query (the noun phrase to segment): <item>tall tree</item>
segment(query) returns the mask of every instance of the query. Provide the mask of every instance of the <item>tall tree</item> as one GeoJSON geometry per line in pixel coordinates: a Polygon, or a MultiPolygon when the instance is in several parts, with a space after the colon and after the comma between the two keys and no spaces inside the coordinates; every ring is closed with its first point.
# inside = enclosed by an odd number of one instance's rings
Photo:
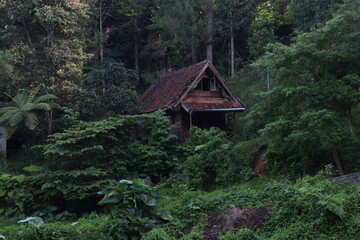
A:
{"type": "Polygon", "coordinates": [[[316,28],[322,25],[331,18],[331,14],[332,10],[337,9],[345,0],[324,0],[320,1],[314,0],[291,0],[288,7],[291,18],[296,27],[300,31],[309,31],[313,28],[316,28]]]}
{"type": "MultiPolygon", "coordinates": [[[[201,58],[198,47],[203,41],[205,42],[204,36],[206,36],[206,32],[205,25],[206,27],[205,18],[201,10],[201,1],[197,0],[176,0],[174,1],[164,1],[160,4],[159,8],[155,13],[153,28],[161,30],[162,42],[163,47],[167,48],[175,55],[174,58],[178,58],[187,65],[190,63],[196,63],[201,58]]],[[[175,59],[174,62],[178,62],[175,59]]]]}
{"type": "Polygon", "coordinates": [[[296,156],[301,159],[302,163],[310,166],[315,164],[313,159],[321,159],[321,155],[331,152],[340,172],[343,173],[338,149],[348,147],[357,142],[355,137],[356,129],[353,123],[351,110],[359,100],[360,74],[358,63],[360,59],[360,31],[359,27],[360,19],[360,1],[346,1],[342,8],[323,26],[308,33],[300,34],[289,47],[280,43],[272,45],[271,50],[264,55],[255,65],[267,69],[272,69],[278,86],[270,92],[271,98],[266,98],[253,109],[252,114],[260,116],[270,121],[262,131],[279,137],[278,143],[285,146],[283,154],[290,158],[296,156]]]}
{"type": "Polygon", "coordinates": [[[88,1],[78,1],[74,0],[64,1],[48,1],[26,0],[14,1],[4,0],[0,6],[0,11],[4,13],[4,17],[0,21],[0,25],[5,26],[2,30],[0,40],[3,46],[7,48],[13,62],[14,72],[15,77],[11,79],[11,85],[14,93],[17,89],[29,89],[40,86],[49,89],[58,96],[60,101],[69,103],[74,97],[77,90],[79,90],[82,79],[82,69],[83,63],[91,58],[92,50],[87,43],[91,35],[88,30],[89,18],[89,9],[88,1]]]}
{"type": "Polygon", "coordinates": [[[213,59],[213,20],[214,4],[214,0],[208,0],[207,3],[206,11],[207,13],[207,35],[206,44],[207,60],[211,61],[212,63],[213,59]]]}

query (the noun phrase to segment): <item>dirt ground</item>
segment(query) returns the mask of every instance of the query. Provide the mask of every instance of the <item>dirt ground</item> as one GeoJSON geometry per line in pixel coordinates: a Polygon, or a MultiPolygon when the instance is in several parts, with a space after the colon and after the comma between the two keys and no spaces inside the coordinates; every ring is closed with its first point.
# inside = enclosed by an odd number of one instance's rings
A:
{"type": "Polygon", "coordinates": [[[247,228],[254,231],[267,219],[271,211],[272,206],[267,206],[267,207],[255,209],[242,209],[238,207],[231,207],[223,211],[215,212],[205,216],[205,221],[207,222],[207,226],[205,230],[205,238],[208,240],[218,240],[220,236],[224,234],[229,231],[237,232],[240,228],[247,228]]]}

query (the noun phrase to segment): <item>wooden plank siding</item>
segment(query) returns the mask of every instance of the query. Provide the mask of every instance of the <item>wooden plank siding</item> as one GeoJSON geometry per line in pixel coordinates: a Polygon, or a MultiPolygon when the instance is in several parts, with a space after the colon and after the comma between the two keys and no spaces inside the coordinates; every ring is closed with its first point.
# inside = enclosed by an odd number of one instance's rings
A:
{"type": "Polygon", "coordinates": [[[221,98],[223,97],[220,91],[207,91],[197,90],[194,90],[190,91],[187,97],[191,97],[208,98],[221,98]]]}

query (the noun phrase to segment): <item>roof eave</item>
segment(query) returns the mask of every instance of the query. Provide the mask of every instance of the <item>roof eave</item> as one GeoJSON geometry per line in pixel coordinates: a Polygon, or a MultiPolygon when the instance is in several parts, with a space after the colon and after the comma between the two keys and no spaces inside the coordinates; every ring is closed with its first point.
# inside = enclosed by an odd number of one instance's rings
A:
{"type": "Polygon", "coordinates": [[[224,108],[222,109],[212,109],[196,110],[191,110],[189,111],[196,112],[241,112],[245,110],[245,108],[224,108]]]}

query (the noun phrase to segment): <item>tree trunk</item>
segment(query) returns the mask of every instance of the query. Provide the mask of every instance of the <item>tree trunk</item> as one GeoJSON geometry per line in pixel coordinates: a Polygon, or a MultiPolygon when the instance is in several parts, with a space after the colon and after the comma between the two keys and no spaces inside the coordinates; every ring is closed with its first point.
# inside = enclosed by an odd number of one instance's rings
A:
{"type": "Polygon", "coordinates": [[[53,117],[53,110],[49,110],[47,114],[48,114],[48,136],[52,134],[53,117]]]}
{"type": "Polygon", "coordinates": [[[103,17],[102,6],[103,0],[100,1],[99,16],[99,44],[100,58],[100,62],[102,63],[104,59],[103,40],[103,25],[102,27],[103,20],[102,15],[103,17]]]}
{"type": "Polygon", "coordinates": [[[353,136],[355,136],[355,129],[352,115],[351,106],[352,105],[348,106],[347,116],[349,125],[350,134],[353,136]]]}
{"type": "Polygon", "coordinates": [[[331,151],[333,155],[338,171],[339,169],[339,174],[342,175],[344,175],[344,171],[341,164],[337,153],[337,149],[334,143],[331,148],[331,151]]]}
{"type": "Polygon", "coordinates": [[[25,20],[26,19],[22,18],[22,22],[24,29],[25,32],[27,36],[28,42],[30,47],[33,47],[32,41],[28,30],[26,24],[25,20]]]}
{"type": "Polygon", "coordinates": [[[195,40],[194,33],[192,33],[191,38],[191,52],[192,60],[192,64],[195,64],[197,62],[196,59],[196,53],[195,44],[195,40]]]}
{"type": "Polygon", "coordinates": [[[270,74],[268,70],[266,76],[267,91],[269,92],[270,90],[270,74]]]}
{"type": "Polygon", "coordinates": [[[231,64],[230,71],[230,76],[233,76],[235,73],[235,66],[234,49],[234,40],[233,23],[233,17],[232,10],[230,10],[230,60],[231,64]]]}
{"type": "Polygon", "coordinates": [[[138,38],[138,21],[137,16],[134,16],[133,19],[134,37],[134,66],[137,77],[138,82],[139,80],[140,73],[139,60],[139,55],[138,38]]]}
{"type": "Polygon", "coordinates": [[[212,52],[213,36],[213,0],[208,0],[208,7],[207,12],[208,16],[207,29],[207,39],[206,43],[207,47],[207,60],[211,62],[213,61],[213,52],[212,52]]]}

